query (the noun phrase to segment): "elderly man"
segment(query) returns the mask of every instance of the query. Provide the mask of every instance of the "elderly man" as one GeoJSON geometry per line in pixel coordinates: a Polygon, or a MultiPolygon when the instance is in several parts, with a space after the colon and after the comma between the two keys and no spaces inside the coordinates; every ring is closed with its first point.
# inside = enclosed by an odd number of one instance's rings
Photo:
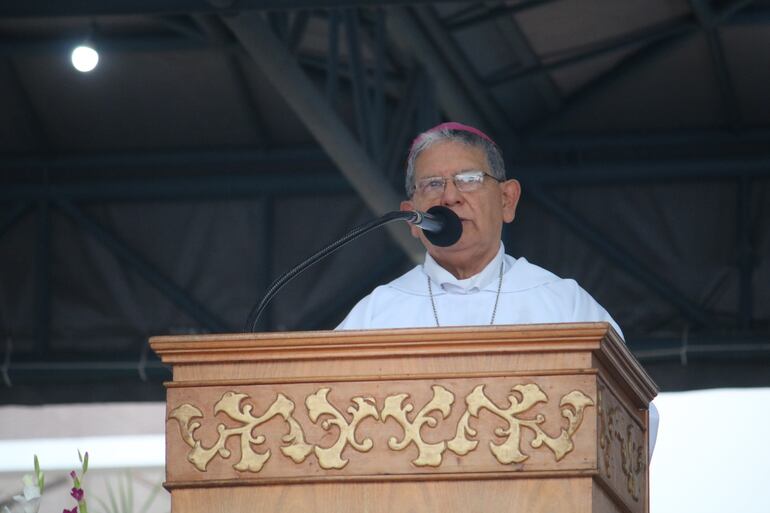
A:
{"type": "Polygon", "coordinates": [[[420,239],[427,251],[424,263],[386,285],[380,286],[356,305],[337,329],[351,329],[602,321],[610,322],[619,334],[621,330],[605,309],[573,280],[563,279],[521,258],[507,256],[501,238],[503,223],[513,222],[522,187],[517,180],[507,179],[501,152],[491,138],[479,130],[459,123],[443,123],[421,134],[414,140],[408,156],[406,176],[407,199],[401,203],[401,210],[425,210],[437,205],[448,207],[460,217],[463,229],[461,239],[450,247],[439,247],[431,244],[418,227],[411,227],[412,235],[420,239]]]}
{"type": "MultiPolygon", "coordinates": [[[[389,283],[378,287],[355,306],[337,329],[367,329],[384,328],[607,321],[622,336],[621,330],[605,309],[573,280],[562,278],[521,258],[506,256],[501,239],[502,225],[513,221],[521,192],[520,184],[515,179],[507,179],[501,152],[492,139],[478,129],[458,123],[451,122],[439,125],[419,135],[413,142],[407,159],[406,190],[408,199],[401,203],[401,210],[426,210],[439,204],[453,210],[461,219],[463,230],[460,240],[452,246],[440,247],[431,244],[419,228],[411,227],[412,235],[420,239],[427,251],[424,263],[389,283]]],[[[649,457],[654,449],[659,421],[658,410],[650,404],[649,457]]]]}

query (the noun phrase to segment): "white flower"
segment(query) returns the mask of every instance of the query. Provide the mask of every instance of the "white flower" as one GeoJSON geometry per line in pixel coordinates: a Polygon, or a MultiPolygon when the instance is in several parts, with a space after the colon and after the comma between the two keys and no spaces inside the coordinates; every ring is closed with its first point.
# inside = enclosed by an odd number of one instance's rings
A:
{"type": "Polygon", "coordinates": [[[36,478],[31,475],[24,475],[23,480],[24,486],[23,491],[23,495],[17,495],[12,498],[17,502],[23,506],[24,513],[39,513],[41,493],[36,478]]]}

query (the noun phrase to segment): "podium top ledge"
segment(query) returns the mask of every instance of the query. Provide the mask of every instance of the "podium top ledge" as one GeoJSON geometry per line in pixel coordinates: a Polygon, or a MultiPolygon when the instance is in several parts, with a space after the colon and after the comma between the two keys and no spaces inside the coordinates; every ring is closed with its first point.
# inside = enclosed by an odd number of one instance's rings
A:
{"type": "MultiPolygon", "coordinates": [[[[590,323],[568,323],[424,328],[408,328],[361,330],[272,332],[252,333],[234,333],[154,336],[150,338],[150,345],[160,356],[170,351],[199,351],[206,348],[213,350],[281,348],[285,350],[300,347],[330,348],[338,346],[347,351],[386,344],[392,349],[402,346],[449,344],[522,343],[537,342],[541,344],[554,343],[564,348],[563,344],[578,343],[597,344],[605,338],[615,344],[625,344],[608,322],[590,323]]],[[[541,350],[548,349],[542,345],[541,350]]]]}
{"type": "Polygon", "coordinates": [[[620,377],[626,382],[635,383],[636,395],[649,401],[657,394],[658,388],[608,322],[595,323],[571,323],[395,329],[215,334],[175,336],[158,336],[150,338],[150,345],[164,363],[174,365],[284,361],[332,361],[389,358],[430,358],[436,356],[459,357],[477,355],[581,353],[590,354],[594,361],[620,377]]]}

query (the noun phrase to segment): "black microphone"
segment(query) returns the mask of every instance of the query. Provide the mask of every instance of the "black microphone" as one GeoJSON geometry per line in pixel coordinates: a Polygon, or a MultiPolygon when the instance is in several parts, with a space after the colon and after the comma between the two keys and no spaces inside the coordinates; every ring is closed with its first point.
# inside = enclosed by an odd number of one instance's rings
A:
{"type": "Polygon", "coordinates": [[[406,219],[409,223],[419,227],[425,232],[425,236],[434,246],[445,247],[453,245],[461,238],[462,232],[462,223],[459,218],[451,209],[441,206],[435,206],[430,208],[427,212],[415,211],[411,211],[412,217],[406,219]]]}

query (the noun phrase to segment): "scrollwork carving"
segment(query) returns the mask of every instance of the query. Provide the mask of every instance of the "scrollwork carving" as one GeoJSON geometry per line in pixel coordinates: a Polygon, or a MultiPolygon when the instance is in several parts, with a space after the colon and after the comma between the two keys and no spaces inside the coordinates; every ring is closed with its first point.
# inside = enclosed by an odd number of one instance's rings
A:
{"type": "MultiPolygon", "coordinates": [[[[543,427],[547,419],[541,412],[527,418],[521,416],[539,404],[548,402],[548,397],[538,385],[530,383],[511,387],[507,405],[499,406],[485,395],[485,384],[477,385],[465,398],[465,409],[456,426],[454,438],[431,443],[422,438],[422,427],[436,428],[441,421],[449,417],[455,401],[455,394],[441,385],[432,385],[433,397],[415,413],[417,407],[406,392],[385,396],[383,407],[379,411],[374,397],[357,396],[350,399],[352,404],[343,412],[329,401],[330,388],[324,387],[306,396],[304,401],[309,420],[337,438],[329,447],[307,443],[301,423],[294,417],[295,403],[284,394],[278,393],[274,401],[262,415],[255,416],[248,394],[226,391],[213,407],[214,415],[222,413],[240,425],[232,427],[220,422],[216,427],[218,437],[212,446],[206,446],[195,436],[204,415],[198,407],[185,403],[170,411],[168,419],[177,421],[182,441],[191,448],[186,457],[199,471],[206,471],[208,465],[217,455],[224,459],[230,458],[232,452],[226,446],[228,438],[239,437],[240,459],[232,468],[241,472],[260,472],[272,455],[269,448],[258,450],[266,441],[265,435],[255,432],[258,427],[276,416],[282,417],[290,430],[282,438],[281,453],[296,463],[303,463],[310,454],[314,454],[321,468],[328,470],[344,468],[350,461],[342,456],[347,446],[361,453],[370,452],[374,446],[373,438],[357,436],[357,431],[364,420],[370,418],[383,423],[392,418],[403,430],[403,437],[391,436],[386,444],[390,450],[401,451],[413,443],[418,453],[412,464],[419,467],[440,467],[447,449],[461,457],[478,448],[477,431],[470,423],[485,409],[504,421],[506,425],[495,429],[493,434],[505,439],[502,443],[489,442],[489,450],[500,464],[521,463],[530,457],[521,448],[521,429],[529,429],[535,434],[529,445],[536,450],[544,445],[554,454],[556,461],[563,459],[574,447],[573,436],[583,421],[585,408],[594,404],[593,400],[581,391],[574,390],[561,397],[559,405],[566,424],[554,438],[543,427]]],[[[639,463],[634,458],[638,448],[626,443],[623,455],[623,468],[637,468],[639,463]]],[[[610,443],[610,434],[602,432],[602,447],[610,443]]],[[[615,422],[601,417],[600,422],[615,422]]],[[[377,430],[378,422],[370,426],[377,430]]]]}
{"type": "Polygon", "coordinates": [[[612,455],[613,440],[618,442],[620,457],[620,471],[625,481],[626,488],[630,496],[636,501],[640,499],[642,485],[641,481],[646,469],[647,461],[644,449],[644,444],[638,441],[640,437],[634,433],[635,429],[629,418],[625,419],[625,423],[622,422],[621,410],[619,406],[609,404],[611,395],[601,386],[598,391],[599,405],[599,444],[602,454],[604,472],[607,478],[611,478],[613,474],[612,455]],[[625,430],[620,426],[625,424],[625,430]]]}
{"type": "Polygon", "coordinates": [[[475,436],[475,431],[470,428],[469,421],[470,417],[477,418],[481,409],[485,409],[493,413],[508,423],[507,428],[497,428],[494,434],[507,439],[500,444],[489,442],[490,450],[498,461],[503,464],[520,463],[526,460],[529,456],[523,453],[520,448],[521,428],[528,428],[536,434],[530,445],[534,448],[538,448],[545,444],[554,454],[557,462],[574,448],[572,437],[582,422],[585,407],[593,405],[593,401],[581,391],[573,391],[561,398],[562,415],[568,420],[568,429],[562,429],[558,437],[551,437],[540,427],[545,421],[544,415],[539,414],[533,419],[522,419],[516,415],[527,411],[537,404],[549,401],[546,395],[536,384],[526,384],[513,386],[508,399],[510,406],[504,409],[499,407],[484,394],[484,385],[479,385],[466,397],[467,410],[459,422],[455,437],[449,444],[449,448],[461,456],[475,448],[477,442],[468,439],[467,435],[475,436]]]}
{"type": "Polygon", "coordinates": [[[328,448],[314,447],[314,451],[321,467],[325,469],[341,469],[349,462],[340,455],[348,443],[355,449],[362,452],[367,452],[373,448],[373,441],[368,437],[361,442],[358,442],[355,437],[355,431],[359,423],[368,417],[379,418],[374,399],[370,397],[356,397],[352,399],[358,408],[351,406],[347,410],[353,417],[352,421],[348,423],[344,416],[328,402],[327,395],[330,390],[329,388],[322,388],[314,394],[309,395],[305,402],[311,419],[315,424],[319,417],[326,415],[333,417],[322,422],[323,429],[328,431],[332,425],[337,426],[339,430],[339,437],[335,444],[328,448]]]}
{"type": "Polygon", "coordinates": [[[290,432],[282,440],[291,444],[280,449],[297,463],[303,461],[313,448],[305,443],[302,429],[292,417],[295,404],[282,394],[278,394],[275,400],[264,414],[258,417],[252,415],[253,404],[241,404],[248,395],[229,391],[214,405],[214,414],[222,412],[242,425],[230,429],[224,424],[217,425],[218,438],[214,445],[208,448],[204,447],[200,441],[195,438],[195,432],[200,426],[200,422],[192,422],[193,418],[202,417],[200,410],[189,404],[183,404],[169,413],[169,418],[176,420],[179,424],[183,439],[192,449],[186,457],[199,471],[205,471],[210,461],[218,454],[225,459],[230,457],[230,450],[226,448],[226,440],[234,435],[240,437],[241,460],[233,466],[236,470],[243,471],[259,472],[272,454],[269,449],[264,452],[256,452],[253,447],[265,443],[264,435],[253,436],[253,431],[260,425],[279,414],[289,424],[290,432]]]}
{"type": "Polygon", "coordinates": [[[383,422],[390,418],[396,420],[404,430],[404,437],[400,442],[393,436],[388,441],[388,448],[395,450],[402,450],[412,443],[418,448],[418,457],[411,462],[418,466],[431,466],[436,467],[440,465],[442,460],[442,455],[446,448],[446,442],[442,442],[431,444],[424,441],[421,436],[420,430],[425,423],[430,427],[436,427],[439,421],[429,414],[435,412],[440,412],[444,419],[449,415],[454,399],[454,395],[443,387],[435,384],[432,388],[434,397],[415,415],[414,421],[410,422],[407,416],[415,407],[411,404],[402,405],[403,401],[408,398],[409,394],[400,394],[387,397],[381,413],[381,418],[383,422]]]}

